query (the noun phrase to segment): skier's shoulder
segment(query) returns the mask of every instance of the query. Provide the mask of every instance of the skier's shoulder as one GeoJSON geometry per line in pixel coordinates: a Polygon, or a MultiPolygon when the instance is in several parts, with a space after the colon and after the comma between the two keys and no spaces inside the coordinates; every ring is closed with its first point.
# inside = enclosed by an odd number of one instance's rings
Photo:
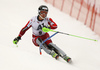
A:
{"type": "Polygon", "coordinates": [[[34,21],[37,19],[37,16],[34,16],[29,20],[34,21]]]}
{"type": "Polygon", "coordinates": [[[50,21],[52,18],[48,17],[46,17],[46,20],[50,21]]]}
{"type": "Polygon", "coordinates": [[[46,17],[46,20],[49,22],[53,22],[53,19],[49,17],[46,17]]]}

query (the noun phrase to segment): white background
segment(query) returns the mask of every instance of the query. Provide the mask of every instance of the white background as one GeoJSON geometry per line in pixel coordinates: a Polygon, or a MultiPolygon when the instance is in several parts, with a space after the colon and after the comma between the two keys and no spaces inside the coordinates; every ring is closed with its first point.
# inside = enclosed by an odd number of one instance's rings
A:
{"type": "MultiPolygon", "coordinates": [[[[100,70],[100,37],[92,31],[82,23],[78,21],[66,14],[61,12],[60,11],[49,4],[47,4],[41,0],[0,0],[0,70],[62,70],[60,69],[65,70],[100,70]],[[58,60],[56,60],[42,50],[42,55],[39,54],[39,48],[33,45],[32,40],[32,32],[31,28],[28,30],[19,42],[17,48],[13,43],[13,39],[18,36],[19,33],[22,27],[24,27],[27,22],[34,16],[37,16],[38,14],[37,10],[40,5],[42,5],[42,4],[46,5],[50,8],[49,9],[48,17],[50,17],[57,23],[58,27],[56,30],[59,31],[63,32],[80,36],[90,38],[99,40],[98,41],[98,42],[82,39],[69,36],[60,34],[58,34],[52,38],[53,42],[54,43],[60,48],[69,56],[72,58],[72,64],[69,64],[66,62],[61,58],[58,60]]],[[[54,32],[49,32],[50,35],[54,34],[52,33],[54,32]]]]}

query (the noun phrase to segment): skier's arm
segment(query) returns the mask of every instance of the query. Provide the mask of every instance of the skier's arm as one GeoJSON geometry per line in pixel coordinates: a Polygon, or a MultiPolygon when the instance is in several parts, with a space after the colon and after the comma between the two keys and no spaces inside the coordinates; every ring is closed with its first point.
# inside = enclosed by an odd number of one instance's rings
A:
{"type": "Polygon", "coordinates": [[[31,26],[31,21],[28,21],[28,22],[21,30],[18,36],[21,37],[25,34],[25,33],[31,26]]]}
{"type": "Polygon", "coordinates": [[[13,41],[14,44],[17,44],[20,39],[21,41],[21,38],[25,33],[31,26],[31,21],[28,21],[28,22],[21,30],[19,34],[13,41]]]}
{"type": "Polygon", "coordinates": [[[50,18],[47,20],[49,21],[48,24],[50,25],[51,29],[56,29],[57,28],[57,24],[50,18]]]}

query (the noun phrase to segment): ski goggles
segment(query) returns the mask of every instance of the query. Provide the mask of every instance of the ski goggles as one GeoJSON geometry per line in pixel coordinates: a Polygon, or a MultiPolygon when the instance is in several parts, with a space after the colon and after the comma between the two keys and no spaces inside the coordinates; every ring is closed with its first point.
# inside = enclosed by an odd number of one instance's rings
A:
{"type": "Polygon", "coordinates": [[[42,10],[39,12],[42,14],[47,14],[49,12],[42,10]]]}

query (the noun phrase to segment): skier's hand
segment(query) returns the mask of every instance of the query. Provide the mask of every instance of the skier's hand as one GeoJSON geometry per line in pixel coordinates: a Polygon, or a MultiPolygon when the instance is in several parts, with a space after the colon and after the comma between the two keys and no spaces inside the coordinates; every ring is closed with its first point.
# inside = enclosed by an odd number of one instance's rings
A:
{"type": "Polygon", "coordinates": [[[50,29],[51,29],[50,25],[46,26],[43,26],[50,29]]]}
{"type": "Polygon", "coordinates": [[[21,37],[17,36],[19,37],[16,37],[13,41],[14,44],[17,44],[20,39],[21,41],[21,37]]]}
{"type": "Polygon", "coordinates": [[[47,28],[51,29],[50,25],[48,25],[47,28]]]}

